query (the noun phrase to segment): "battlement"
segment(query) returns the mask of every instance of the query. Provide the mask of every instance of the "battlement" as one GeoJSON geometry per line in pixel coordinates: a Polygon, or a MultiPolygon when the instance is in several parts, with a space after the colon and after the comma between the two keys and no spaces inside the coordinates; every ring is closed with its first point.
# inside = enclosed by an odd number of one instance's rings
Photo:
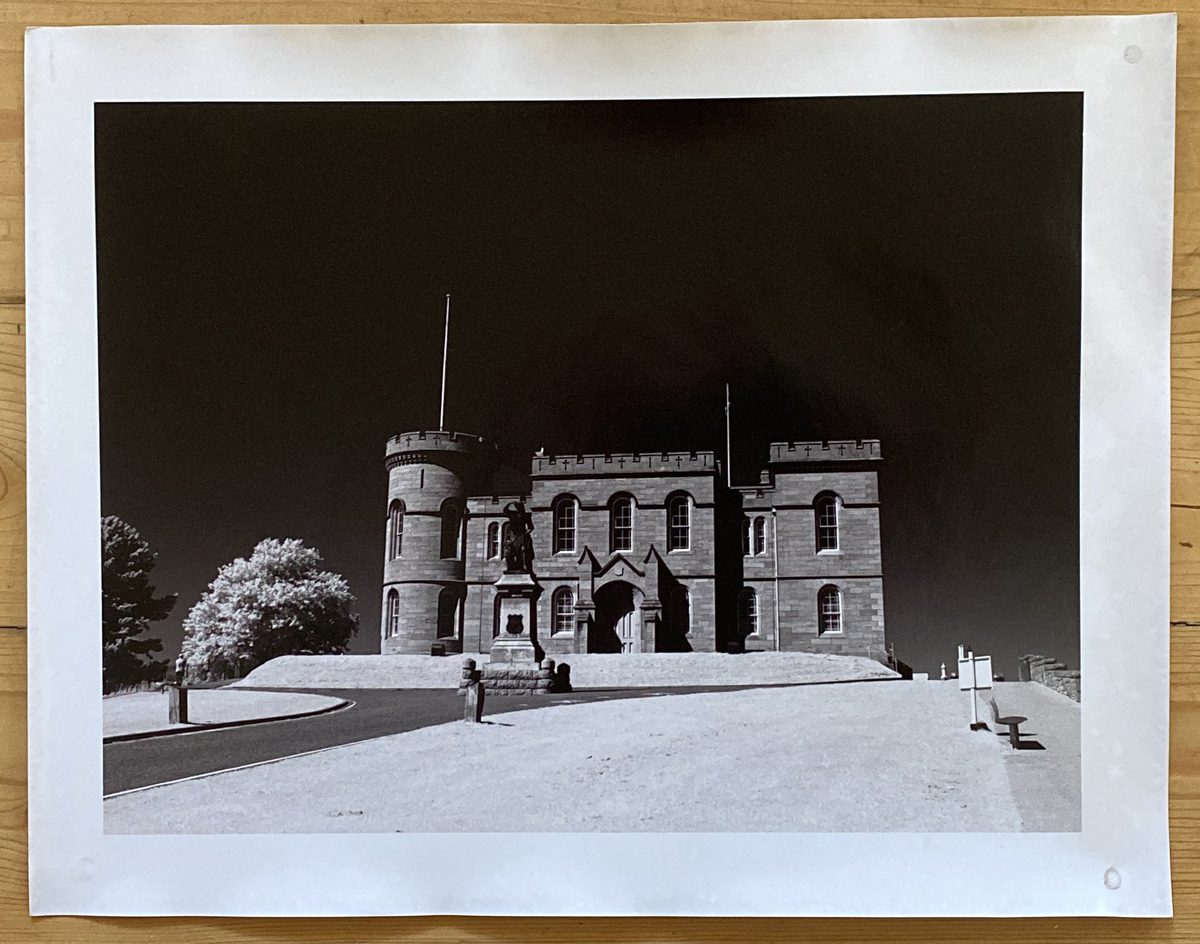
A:
{"type": "Polygon", "coordinates": [[[504,506],[511,502],[530,501],[530,495],[508,494],[510,495],[497,494],[488,496],[472,496],[467,498],[466,504],[469,513],[477,515],[498,515],[502,514],[504,506]]]}
{"type": "Polygon", "coordinates": [[[536,477],[666,474],[718,474],[719,468],[714,452],[683,452],[627,453],[586,455],[533,456],[531,474],[536,477]]]}
{"type": "Polygon", "coordinates": [[[423,453],[433,451],[463,453],[475,453],[495,446],[482,437],[459,432],[439,430],[431,431],[422,430],[398,434],[388,440],[385,454],[387,458],[410,453],[423,453]]]}
{"type": "Polygon", "coordinates": [[[769,463],[839,462],[846,461],[877,460],[882,459],[880,440],[849,440],[847,441],[788,442],[770,443],[769,463]]]}

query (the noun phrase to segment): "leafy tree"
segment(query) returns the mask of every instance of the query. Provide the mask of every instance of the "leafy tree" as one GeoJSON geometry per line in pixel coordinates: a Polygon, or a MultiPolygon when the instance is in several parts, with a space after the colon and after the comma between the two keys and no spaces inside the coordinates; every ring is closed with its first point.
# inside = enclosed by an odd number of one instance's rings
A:
{"type": "Polygon", "coordinates": [[[350,611],[355,601],[343,576],[322,570],[321,553],[296,539],[265,539],[258,544],[249,558],[238,558],[224,566],[185,619],[182,653],[188,662],[188,675],[199,678],[226,678],[238,671],[245,672],[277,656],[291,654],[342,654],[358,628],[358,617],[350,611]]]}
{"type": "Polygon", "coordinates": [[[102,519],[102,629],[104,678],[106,691],[161,675],[165,663],[151,659],[149,654],[162,651],[160,639],[142,636],[151,622],[165,619],[177,601],[175,593],[157,598],[149,577],[157,556],[134,528],[117,516],[107,516],[102,519]]]}

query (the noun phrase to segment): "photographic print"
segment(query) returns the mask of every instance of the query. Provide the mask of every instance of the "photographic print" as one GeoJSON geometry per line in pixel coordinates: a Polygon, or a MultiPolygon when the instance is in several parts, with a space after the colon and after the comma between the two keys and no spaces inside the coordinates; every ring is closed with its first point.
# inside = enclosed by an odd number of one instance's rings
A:
{"type": "Polygon", "coordinates": [[[1170,908],[1165,809],[1167,364],[1173,18],[1032,21],[761,24],[664,27],[484,27],[52,30],[35,33],[30,58],[31,627],[31,735],[31,877],[35,912],[288,914],[465,913],[911,914],[1162,913],[1170,908]],[[966,862],[1029,878],[985,897],[966,862]],[[557,879],[516,890],[495,883],[496,869],[557,879]],[[728,876],[718,901],[693,883],[696,870],[728,876]],[[69,685],[79,714],[50,697],[49,679],[69,685]]]}
{"type": "Polygon", "coordinates": [[[96,105],[101,470],[105,560],[105,825],[114,832],[553,830],[1078,831],[1079,823],[1078,411],[1082,98],[1080,94],[583,102],[96,105]],[[975,693],[959,691],[959,644],[992,657],[992,675],[975,693]],[[477,822],[478,801],[495,790],[529,799],[506,818],[477,822]],[[295,719],[177,736],[180,730],[279,714],[295,719]],[[161,593],[130,610],[130,581],[148,573],[161,593]],[[125,653],[153,637],[163,648],[121,677],[125,653]],[[465,699],[484,702],[480,727],[461,724],[465,699]],[[170,726],[168,702],[184,695],[190,715],[170,726]],[[150,619],[141,635],[121,634],[142,612],[150,619]],[[1003,717],[1026,716],[1011,740],[1003,717]],[[124,564],[155,553],[153,571],[124,564]]]}

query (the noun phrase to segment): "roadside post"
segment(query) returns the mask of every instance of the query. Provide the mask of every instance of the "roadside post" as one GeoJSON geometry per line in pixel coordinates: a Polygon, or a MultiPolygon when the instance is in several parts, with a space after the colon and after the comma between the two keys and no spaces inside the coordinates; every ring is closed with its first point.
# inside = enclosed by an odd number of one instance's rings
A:
{"type": "Polygon", "coordinates": [[[168,685],[169,707],[169,723],[173,724],[182,723],[188,723],[188,692],[186,686],[186,660],[182,654],[177,659],[175,665],[175,678],[173,683],[168,685]]]}
{"type": "Polygon", "coordinates": [[[960,691],[968,691],[970,695],[971,714],[970,729],[977,730],[984,727],[978,718],[977,692],[981,690],[990,690],[993,684],[992,661],[991,656],[977,656],[961,644],[958,648],[958,677],[960,691]]]}
{"type": "Polygon", "coordinates": [[[476,662],[472,659],[466,659],[462,670],[465,699],[464,703],[463,720],[470,723],[481,723],[485,697],[485,691],[482,679],[482,670],[476,668],[476,662]]]}

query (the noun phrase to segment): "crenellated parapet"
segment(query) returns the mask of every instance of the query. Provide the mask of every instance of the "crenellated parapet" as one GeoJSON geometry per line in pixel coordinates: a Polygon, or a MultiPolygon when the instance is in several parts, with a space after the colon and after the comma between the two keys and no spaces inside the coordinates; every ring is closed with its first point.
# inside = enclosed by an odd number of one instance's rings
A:
{"type": "Polygon", "coordinates": [[[687,452],[624,453],[533,456],[531,474],[535,477],[660,474],[716,474],[721,470],[715,453],[710,451],[693,451],[687,452]]]}
{"type": "Polygon", "coordinates": [[[840,462],[882,459],[880,440],[840,440],[805,442],[783,442],[771,443],[769,461],[773,463],[784,462],[790,463],[801,462],[840,462]]]}
{"type": "Polygon", "coordinates": [[[420,464],[430,462],[444,464],[451,456],[474,457],[499,451],[497,445],[482,437],[459,432],[438,430],[432,431],[420,430],[398,434],[387,441],[385,456],[385,464],[388,469],[401,465],[420,464]]]}

